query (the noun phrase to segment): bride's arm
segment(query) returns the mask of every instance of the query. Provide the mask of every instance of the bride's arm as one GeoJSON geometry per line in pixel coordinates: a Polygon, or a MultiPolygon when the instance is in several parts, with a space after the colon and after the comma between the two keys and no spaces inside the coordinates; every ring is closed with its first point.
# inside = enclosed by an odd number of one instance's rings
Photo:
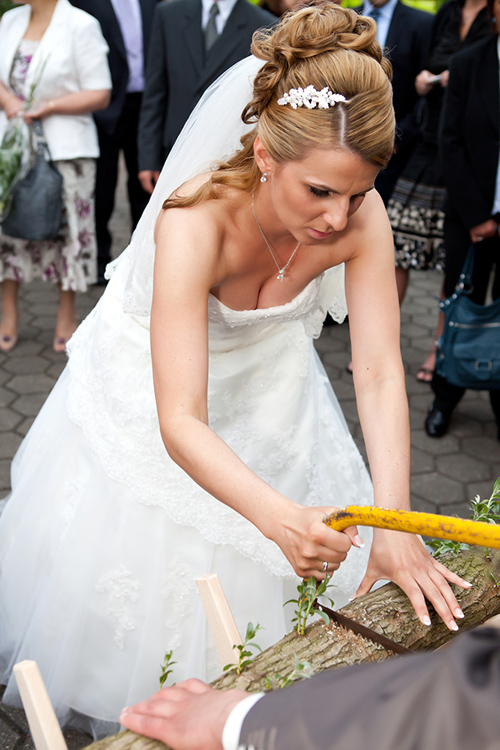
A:
{"type": "MultiPolygon", "coordinates": [[[[352,349],[353,374],[359,415],[365,441],[374,488],[375,504],[382,507],[410,509],[410,431],[404,372],[400,350],[400,315],[395,280],[393,240],[387,216],[378,193],[371,193],[357,219],[356,250],[346,266],[346,288],[352,349]]],[[[467,583],[434,560],[417,537],[397,532],[374,530],[374,541],[367,573],[357,593],[367,593],[376,580],[388,578],[397,583],[408,595],[420,620],[425,624],[431,624],[424,596],[430,601],[450,629],[456,629],[455,617],[461,618],[460,609],[447,581],[466,587],[467,583]]]]}
{"type": "Polygon", "coordinates": [[[304,508],[274,490],[248,468],[219,436],[209,428],[207,406],[208,359],[208,336],[207,301],[209,290],[223,278],[224,270],[219,248],[222,240],[205,204],[194,208],[169,210],[163,213],[158,223],[156,239],[157,245],[151,318],[151,341],[154,383],[161,434],[170,457],[203,488],[249,520],[266,536],[278,544],[299,576],[323,578],[322,568],[324,560],[329,563],[329,573],[337,568],[345,557],[356,532],[353,527],[346,533],[333,532],[321,522],[329,509],[304,508]]]}

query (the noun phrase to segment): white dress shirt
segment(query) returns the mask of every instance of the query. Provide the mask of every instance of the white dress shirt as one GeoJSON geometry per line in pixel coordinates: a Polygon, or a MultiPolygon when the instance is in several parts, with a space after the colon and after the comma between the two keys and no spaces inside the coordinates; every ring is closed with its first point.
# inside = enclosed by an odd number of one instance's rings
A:
{"type": "MultiPolygon", "coordinates": [[[[377,9],[380,15],[376,21],[377,25],[377,40],[382,48],[383,50],[385,47],[388,33],[394,10],[398,0],[387,0],[389,1],[377,9]]],[[[374,9],[369,1],[365,0],[363,7],[362,15],[370,17],[374,9]]]]}
{"type": "Polygon", "coordinates": [[[142,18],[139,0],[111,0],[121,31],[125,46],[129,71],[129,78],[127,86],[127,92],[142,92],[144,89],[144,63],[143,40],[142,18]]]}
{"type": "MultiPolygon", "coordinates": [[[[238,0],[217,0],[217,4],[219,9],[219,12],[215,19],[218,33],[221,34],[228,19],[237,1],[238,0]]],[[[202,0],[202,28],[205,29],[209,19],[210,10],[215,0],[202,0]]]]}
{"type": "Polygon", "coordinates": [[[244,720],[247,714],[257,701],[265,695],[261,692],[249,696],[237,704],[230,714],[224,727],[222,739],[223,750],[238,750],[238,742],[244,720]]]}

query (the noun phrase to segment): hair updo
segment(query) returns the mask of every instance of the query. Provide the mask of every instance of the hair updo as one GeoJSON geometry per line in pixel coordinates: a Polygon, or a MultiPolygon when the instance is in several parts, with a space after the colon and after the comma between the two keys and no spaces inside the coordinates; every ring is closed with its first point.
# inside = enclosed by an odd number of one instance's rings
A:
{"type": "Polygon", "coordinates": [[[392,103],[391,66],[376,40],[376,26],[374,21],[329,2],[321,2],[286,14],[275,28],[256,31],[251,52],[265,63],[254,79],[253,97],[242,113],[242,120],[247,124],[256,123],[254,128],[241,138],[242,146],[230,160],[219,164],[206,183],[190,196],[165,200],[164,207],[194,205],[204,200],[220,197],[219,184],[250,191],[255,189],[261,176],[253,155],[254,142],[258,135],[272,158],[279,163],[302,159],[311,148],[346,148],[377,168],[384,168],[393,153],[395,125],[392,103]],[[334,93],[343,95],[347,100],[325,110],[278,105],[278,99],[291,90],[312,85],[319,91],[327,87],[334,93]]]}

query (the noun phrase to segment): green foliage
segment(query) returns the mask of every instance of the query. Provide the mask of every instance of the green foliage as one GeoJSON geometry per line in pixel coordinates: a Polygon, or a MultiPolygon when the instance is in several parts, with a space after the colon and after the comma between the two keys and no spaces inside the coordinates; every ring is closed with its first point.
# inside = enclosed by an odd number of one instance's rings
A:
{"type": "MultiPolygon", "coordinates": [[[[319,615],[328,626],[330,617],[315,606],[316,599],[321,596],[325,596],[325,592],[329,587],[330,576],[326,576],[324,580],[318,582],[313,576],[308,579],[303,579],[297,587],[299,595],[297,599],[293,599],[286,601],[284,606],[290,602],[298,606],[294,613],[295,617],[291,621],[295,623],[294,628],[299,635],[304,635],[308,618],[314,615],[319,615]]],[[[333,601],[330,597],[326,597],[331,604],[333,607],[333,601]]]]}
{"type": "Polygon", "coordinates": [[[0,16],[8,10],[9,10],[15,7],[14,3],[9,0],[0,0],[0,16]]]}
{"type": "MultiPolygon", "coordinates": [[[[256,656],[248,649],[252,648],[256,649],[260,652],[263,652],[259,645],[253,642],[253,639],[258,631],[263,628],[258,624],[254,625],[249,621],[246,631],[245,638],[242,644],[233,646],[239,651],[238,662],[236,666],[236,671],[239,676],[245,667],[251,663],[256,656]]],[[[230,664],[224,667],[223,672],[231,669],[236,665],[230,664]]]]}
{"type": "Polygon", "coordinates": [[[172,661],[173,651],[171,650],[166,653],[164,659],[163,665],[161,665],[161,673],[159,681],[160,685],[161,689],[168,678],[168,677],[173,671],[172,666],[178,662],[172,661]]]}
{"type": "MultiPolygon", "coordinates": [[[[495,482],[492,493],[489,499],[483,501],[478,494],[471,502],[471,511],[470,520],[496,524],[500,523],[500,477],[495,482]]],[[[450,553],[456,556],[460,551],[470,549],[470,545],[451,540],[441,539],[433,539],[427,543],[434,550],[433,555],[436,557],[446,553],[450,553]]],[[[486,549],[486,556],[488,556],[488,549],[486,549]]]]}
{"type": "Polygon", "coordinates": [[[284,677],[278,673],[266,678],[265,685],[268,690],[280,689],[286,687],[292,683],[303,678],[310,678],[314,672],[312,667],[309,662],[300,662],[296,654],[294,654],[295,660],[295,665],[293,670],[289,676],[284,677]]]}

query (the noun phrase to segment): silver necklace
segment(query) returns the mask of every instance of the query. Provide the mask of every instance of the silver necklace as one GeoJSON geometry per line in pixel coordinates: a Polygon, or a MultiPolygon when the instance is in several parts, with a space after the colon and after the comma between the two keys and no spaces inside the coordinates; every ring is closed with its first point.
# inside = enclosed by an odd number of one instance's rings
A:
{"type": "Polygon", "coordinates": [[[255,210],[254,201],[254,191],[252,194],[252,210],[255,221],[265,243],[275,263],[278,270],[277,280],[283,283],[285,272],[290,264],[296,253],[301,243],[299,241],[297,244],[286,264],[281,268],[278,263],[274,253],[267,239],[257,218],[255,210]]]}

